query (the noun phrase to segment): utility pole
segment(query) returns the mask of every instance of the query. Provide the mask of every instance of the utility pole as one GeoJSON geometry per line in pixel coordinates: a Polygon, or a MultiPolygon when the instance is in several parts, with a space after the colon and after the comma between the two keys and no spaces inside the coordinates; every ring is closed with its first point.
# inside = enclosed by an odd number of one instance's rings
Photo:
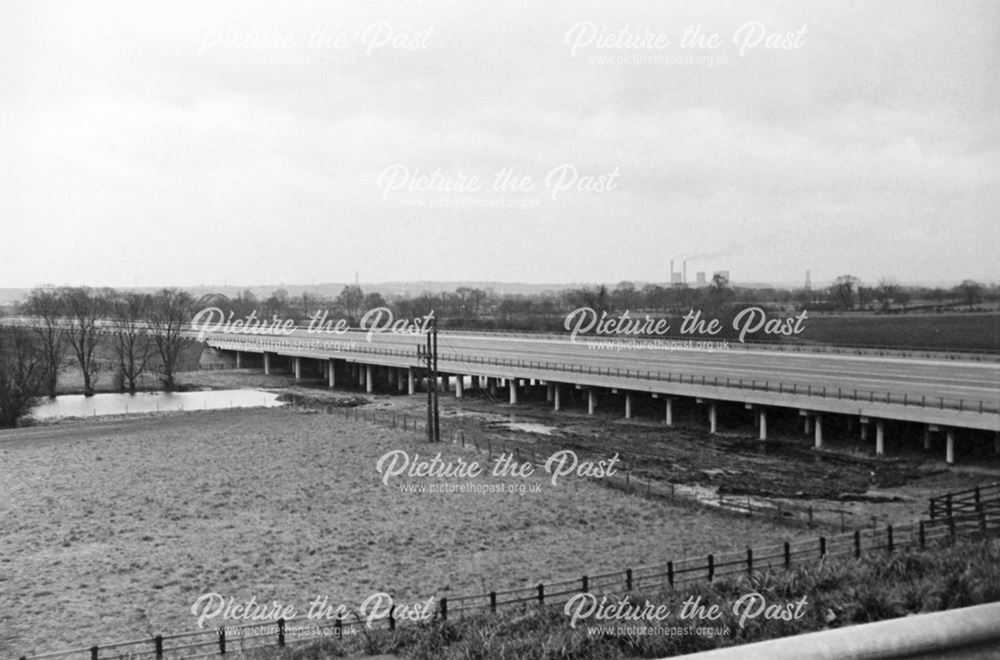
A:
{"type": "Polygon", "coordinates": [[[437,339],[437,328],[436,319],[431,319],[431,330],[427,333],[426,346],[418,346],[418,358],[426,361],[427,387],[427,438],[429,443],[440,442],[440,428],[439,423],[437,353],[438,348],[437,339]]]}

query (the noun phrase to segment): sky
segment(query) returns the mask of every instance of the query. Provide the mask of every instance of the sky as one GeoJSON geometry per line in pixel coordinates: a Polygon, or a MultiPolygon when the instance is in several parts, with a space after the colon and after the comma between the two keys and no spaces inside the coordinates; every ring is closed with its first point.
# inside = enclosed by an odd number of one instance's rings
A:
{"type": "Polygon", "coordinates": [[[49,2],[13,0],[0,5],[0,287],[56,285],[133,286],[252,285],[360,281],[663,282],[686,259],[689,280],[699,271],[730,270],[733,282],[802,282],[808,269],[816,286],[848,273],[871,283],[888,276],[904,282],[1000,281],[1000,3],[990,0],[743,1],[271,2],[49,2]]]}

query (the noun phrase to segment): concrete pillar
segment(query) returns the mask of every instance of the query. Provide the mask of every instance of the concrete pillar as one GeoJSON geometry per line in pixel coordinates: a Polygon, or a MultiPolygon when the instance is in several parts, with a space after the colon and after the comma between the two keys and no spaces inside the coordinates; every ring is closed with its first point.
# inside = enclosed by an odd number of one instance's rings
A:
{"type": "Polygon", "coordinates": [[[359,387],[364,386],[366,381],[365,376],[365,370],[364,365],[359,364],[358,362],[356,371],[357,377],[357,384],[359,387]]]}
{"type": "Polygon", "coordinates": [[[512,377],[509,381],[509,402],[512,406],[517,403],[517,379],[512,377]]]}
{"type": "Polygon", "coordinates": [[[270,354],[264,351],[263,358],[263,366],[265,375],[270,375],[270,354]]]}
{"type": "Polygon", "coordinates": [[[862,442],[866,442],[868,438],[868,423],[863,421],[860,425],[860,438],[862,442]]]}
{"type": "Polygon", "coordinates": [[[822,415],[815,415],[815,426],[814,447],[818,449],[823,446],[822,421],[822,415]]]}
{"type": "Polygon", "coordinates": [[[632,392],[625,392],[625,419],[631,419],[632,415],[632,392]]]}
{"type": "Polygon", "coordinates": [[[407,390],[409,395],[415,394],[416,388],[415,383],[414,372],[412,367],[407,367],[407,390]]]}
{"type": "Polygon", "coordinates": [[[293,363],[294,377],[297,381],[301,379],[301,358],[297,357],[293,357],[293,363]]]}
{"type": "Polygon", "coordinates": [[[948,429],[946,432],[946,463],[950,465],[954,464],[954,445],[955,433],[953,429],[948,429]]]}
{"type": "Polygon", "coordinates": [[[553,392],[553,383],[547,381],[546,386],[546,399],[549,403],[553,402],[554,395],[553,392]]]}
{"type": "Polygon", "coordinates": [[[709,415],[710,433],[714,435],[717,431],[717,403],[713,400],[709,405],[709,415]]]}
{"type": "Polygon", "coordinates": [[[397,392],[402,392],[406,390],[406,380],[404,370],[401,368],[395,368],[396,378],[396,386],[397,392]]]}
{"type": "Polygon", "coordinates": [[[812,417],[808,414],[804,416],[804,433],[809,434],[812,430],[812,417]]]}
{"type": "Polygon", "coordinates": [[[335,387],[335,363],[333,359],[328,359],[328,387],[331,388],[335,387]]]}
{"type": "Polygon", "coordinates": [[[668,427],[673,425],[672,398],[665,398],[665,422],[668,427]]]}
{"type": "Polygon", "coordinates": [[[490,396],[495,397],[497,396],[497,382],[496,384],[497,379],[492,377],[487,377],[487,385],[490,396]]]}
{"type": "Polygon", "coordinates": [[[243,368],[241,366],[242,362],[241,360],[242,352],[238,350],[235,353],[235,365],[237,369],[243,368]]]}
{"type": "Polygon", "coordinates": [[[556,412],[560,410],[560,388],[558,383],[552,383],[553,401],[553,408],[556,412]]]}
{"type": "Polygon", "coordinates": [[[365,380],[366,393],[372,393],[374,388],[373,367],[372,365],[366,365],[365,374],[364,376],[365,380]]]}
{"type": "Polygon", "coordinates": [[[596,391],[592,388],[588,390],[588,415],[592,415],[595,413],[596,405],[596,391]]]}
{"type": "Polygon", "coordinates": [[[459,399],[463,398],[464,386],[464,376],[460,374],[455,376],[455,397],[459,399]]]}
{"type": "Polygon", "coordinates": [[[767,431],[766,410],[763,408],[759,408],[759,439],[763,441],[767,439],[767,431]]]}
{"type": "Polygon", "coordinates": [[[930,429],[929,425],[925,424],[923,430],[923,449],[928,451],[931,447],[931,440],[930,429]]]}
{"type": "Polygon", "coordinates": [[[876,455],[880,456],[884,455],[884,420],[876,420],[876,455]]]}
{"type": "Polygon", "coordinates": [[[450,389],[450,385],[449,376],[445,374],[440,374],[441,383],[441,387],[442,391],[447,391],[450,389]]]}

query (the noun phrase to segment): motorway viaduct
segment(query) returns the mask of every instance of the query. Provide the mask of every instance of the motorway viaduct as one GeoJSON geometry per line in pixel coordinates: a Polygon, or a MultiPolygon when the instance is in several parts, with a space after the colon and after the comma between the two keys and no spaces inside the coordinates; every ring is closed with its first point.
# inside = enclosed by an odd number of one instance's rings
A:
{"type": "MultiPolygon", "coordinates": [[[[815,447],[823,447],[823,416],[842,415],[858,420],[862,441],[873,437],[876,455],[884,454],[885,421],[895,420],[922,424],[924,448],[929,449],[932,433],[945,435],[946,462],[954,463],[956,430],[993,431],[993,451],[1000,454],[1000,363],[959,356],[926,358],[874,355],[852,355],[748,349],[718,350],[664,349],[665,344],[577,337],[575,343],[567,336],[533,336],[439,332],[438,369],[445,387],[461,399],[467,386],[487,388],[494,397],[502,387],[511,404],[517,404],[519,388],[545,386],[548,400],[557,411],[566,388],[586,391],[589,413],[594,414],[601,391],[624,392],[624,416],[630,419],[635,398],[640,392],[662,401],[664,424],[673,425],[673,401],[684,396],[707,406],[710,432],[717,432],[719,402],[734,402],[752,410],[761,441],[767,438],[767,410],[779,408],[798,410],[806,432],[813,435],[815,447]]],[[[425,335],[348,331],[337,335],[315,334],[301,328],[280,336],[214,332],[202,335],[210,347],[235,354],[237,366],[243,366],[245,354],[259,354],[267,374],[278,356],[287,357],[296,378],[302,378],[304,362],[311,362],[311,371],[323,374],[331,388],[344,379],[371,392],[379,380],[401,392],[415,393],[424,373],[417,348],[425,343],[425,335]]]]}

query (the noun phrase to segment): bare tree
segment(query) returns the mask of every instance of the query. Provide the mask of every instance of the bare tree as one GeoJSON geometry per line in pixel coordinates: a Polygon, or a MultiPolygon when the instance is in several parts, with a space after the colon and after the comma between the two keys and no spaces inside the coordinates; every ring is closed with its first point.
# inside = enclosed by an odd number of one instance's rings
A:
{"type": "Polygon", "coordinates": [[[66,318],[66,336],[82,372],[84,389],[84,395],[88,397],[94,395],[95,350],[100,340],[100,321],[107,311],[108,290],[100,292],[87,287],[62,288],[59,293],[66,318]]]}
{"type": "Polygon", "coordinates": [[[876,295],[880,302],[883,311],[889,310],[892,302],[896,299],[900,291],[900,286],[898,281],[893,278],[882,278],[875,290],[876,295]]]}
{"type": "Polygon", "coordinates": [[[58,292],[52,289],[35,289],[30,293],[28,298],[22,306],[22,313],[34,317],[35,321],[34,330],[40,341],[42,353],[42,367],[45,393],[51,400],[56,397],[58,378],[64,356],[66,343],[63,328],[63,307],[61,298],[58,292]]]}
{"type": "Polygon", "coordinates": [[[361,288],[356,285],[346,285],[336,299],[336,303],[340,305],[351,319],[356,319],[360,310],[360,308],[364,300],[364,294],[361,288]]]}
{"type": "Polygon", "coordinates": [[[122,379],[122,387],[127,389],[129,393],[135,393],[137,389],[137,381],[147,369],[148,364],[153,352],[153,346],[146,322],[151,304],[151,298],[147,293],[131,292],[118,292],[111,300],[110,305],[114,330],[114,346],[122,379]]]}
{"type": "Polygon", "coordinates": [[[29,330],[16,327],[0,327],[0,428],[13,428],[38,404],[38,397],[42,394],[46,376],[43,351],[40,340],[29,330]]]}
{"type": "Polygon", "coordinates": [[[967,279],[962,282],[956,287],[956,291],[961,297],[962,301],[966,303],[971,311],[974,305],[982,301],[983,285],[971,279],[967,279]]]}
{"type": "Polygon", "coordinates": [[[175,373],[178,359],[183,343],[182,333],[190,318],[193,302],[189,293],[172,288],[162,290],[153,295],[150,301],[148,317],[153,340],[159,357],[161,381],[166,391],[176,390],[175,373]]]}
{"type": "Polygon", "coordinates": [[[852,275],[840,275],[834,282],[831,291],[839,305],[845,309],[849,310],[854,308],[854,300],[855,292],[860,286],[860,279],[852,275]]]}

